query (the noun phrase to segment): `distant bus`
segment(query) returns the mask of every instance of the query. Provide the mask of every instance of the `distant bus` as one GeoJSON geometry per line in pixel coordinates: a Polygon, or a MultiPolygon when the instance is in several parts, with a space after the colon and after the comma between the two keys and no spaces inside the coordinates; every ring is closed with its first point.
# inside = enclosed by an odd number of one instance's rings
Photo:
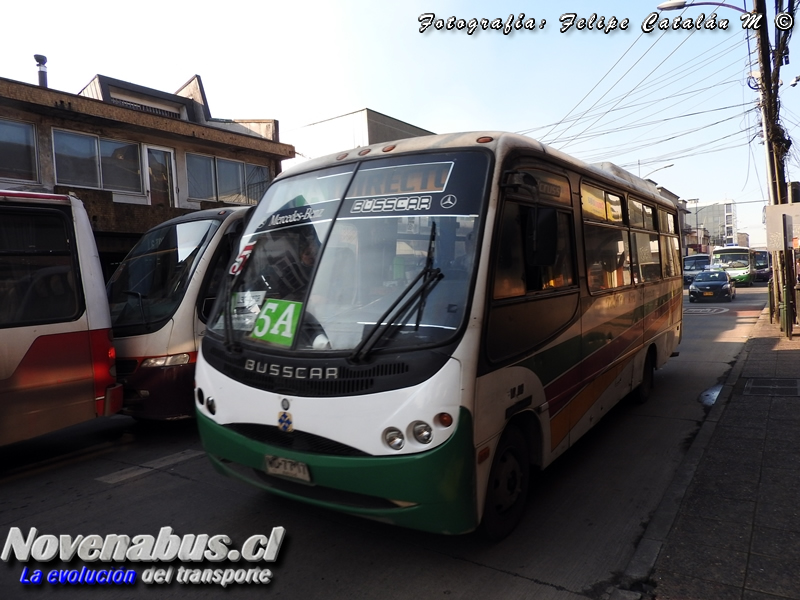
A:
{"type": "Polygon", "coordinates": [[[756,274],[755,251],[748,247],[734,246],[721,246],[713,248],[712,253],[711,268],[721,268],[727,271],[731,277],[738,285],[751,286],[755,280],[756,274]]]}
{"type": "Polygon", "coordinates": [[[508,534],[522,518],[531,484],[530,468],[546,468],[633,390],[640,401],[651,393],[655,372],[674,352],[681,338],[683,289],[677,208],[648,183],[624,171],[590,166],[522,135],[488,132],[420,137],[367,147],[309,161],[275,179],[248,221],[211,318],[198,360],[196,397],[199,432],[210,460],[220,472],[283,496],[385,522],[441,533],[464,533],[479,527],[493,540],[508,534]]]}
{"type": "Polygon", "coordinates": [[[707,254],[694,254],[683,258],[683,277],[685,285],[690,285],[697,273],[701,272],[710,265],[711,257],[707,254]]]}
{"type": "Polygon", "coordinates": [[[247,206],[199,211],[167,221],[147,231],[119,266],[108,282],[107,291],[117,351],[117,374],[124,387],[123,413],[136,418],[161,420],[194,417],[193,390],[194,372],[197,354],[224,269],[228,266],[236,239],[240,233],[247,206]]]}
{"type": "Polygon", "coordinates": [[[14,443],[86,421],[118,412],[122,405],[122,388],[115,380],[115,358],[108,304],[103,291],[103,276],[91,224],[82,202],[74,196],[35,193],[0,191],[0,445],[14,443]]]}
{"type": "Polygon", "coordinates": [[[754,253],[755,267],[756,271],[755,278],[756,281],[769,281],[772,276],[772,258],[771,253],[765,250],[755,250],[754,253]]]}

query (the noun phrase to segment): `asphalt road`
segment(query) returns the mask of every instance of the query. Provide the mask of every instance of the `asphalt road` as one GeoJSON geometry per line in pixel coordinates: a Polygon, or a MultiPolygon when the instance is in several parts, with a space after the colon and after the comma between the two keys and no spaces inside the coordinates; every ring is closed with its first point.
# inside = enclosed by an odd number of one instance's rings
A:
{"type": "MultiPolygon", "coordinates": [[[[656,373],[656,390],[647,405],[622,402],[574,447],[536,479],[526,515],[520,527],[507,540],[491,545],[474,535],[450,537],[427,534],[360,519],[280,499],[217,474],[205,458],[192,421],[144,425],[121,416],[106,419],[0,450],[0,544],[6,544],[11,527],[18,527],[25,537],[34,526],[40,535],[158,534],[161,527],[171,527],[176,535],[225,534],[238,546],[255,534],[269,535],[275,527],[285,527],[286,535],[275,563],[261,563],[273,572],[270,584],[234,583],[226,588],[226,597],[337,598],[534,598],[543,599],[599,598],[619,577],[713,400],[713,389],[732,365],[767,299],[765,286],[740,290],[734,303],[685,304],[684,333],[679,355],[656,373]]],[[[220,585],[177,582],[147,585],[140,578],[149,564],[129,564],[139,575],[136,585],[105,585],[25,584],[19,580],[40,568],[45,578],[52,570],[108,567],[101,562],[46,562],[25,564],[14,560],[0,565],[0,598],[76,597],[153,598],[219,597],[220,585]]],[[[214,568],[249,568],[248,562],[211,564],[214,568]]]]}

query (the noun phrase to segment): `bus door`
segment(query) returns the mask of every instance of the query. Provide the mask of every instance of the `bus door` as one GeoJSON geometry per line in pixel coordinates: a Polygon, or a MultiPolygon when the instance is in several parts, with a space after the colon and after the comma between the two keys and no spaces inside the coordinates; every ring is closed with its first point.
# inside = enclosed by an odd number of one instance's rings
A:
{"type": "Polygon", "coordinates": [[[207,267],[197,298],[194,323],[195,338],[198,344],[196,350],[199,350],[200,341],[205,334],[207,323],[218,294],[221,282],[230,264],[234,250],[238,249],[238,242],[248,215],[251,210],[234,212],[226,219],[221,228],[221,237],[207,267]]]}
{"type": "Polygon", "coordinates": [[[490,362],[514,363],[526,370],[506,369],[494,372],[495,388],[505,390],[503,401],[498,403],[500,426],[510,407],[519,406],[523,400],[536,407],[547,404],[551,421],[541,423],[546,452],[568,445],[569,419],[567,406],[576,389],[580,357],[578,309],[580,295],[575,274],[573,218],[569,182],[566,177],[537,168],[521,165],[517,170],[506,173],[505,192],[499,214],[494,255],[494,279],[490,291],[490,309],[486,332],[486,348],[490,362]],[[523,374],[530,378],[522,381],[523,374]]]}

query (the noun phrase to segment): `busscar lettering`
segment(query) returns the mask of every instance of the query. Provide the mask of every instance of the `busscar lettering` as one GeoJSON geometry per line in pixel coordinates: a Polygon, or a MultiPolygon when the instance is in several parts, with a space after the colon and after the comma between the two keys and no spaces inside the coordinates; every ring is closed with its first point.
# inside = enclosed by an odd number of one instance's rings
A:
{"type": "Polygon", "coordinates": [[[432,204],[432,200],[431,196],[411,196],[409,197],[396,197],[369,199],[359,199],[354,201],[350,211],[352,213],[368,213],[397,212],[430,210],[432,204]]]}
{"type": "Polygon", "coordinates": [[[251,359],[247,359],[244,364],[244,369],[261,374],[267,374],[274,377],[281,377],[289,379],[338,379],[339,371],[338,367],[295,367],[264,362],[251,359]]]}

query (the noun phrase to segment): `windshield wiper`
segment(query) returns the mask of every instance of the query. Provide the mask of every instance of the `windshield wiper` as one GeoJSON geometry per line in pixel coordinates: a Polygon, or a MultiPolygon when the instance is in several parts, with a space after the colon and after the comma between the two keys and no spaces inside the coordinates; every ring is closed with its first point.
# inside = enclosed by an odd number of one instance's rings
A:
{"type": "Polygon", "coordinates": [[[229,353],[241,353],[241,345],[233,339],[233,322],[231,312],[235,309],[236,303],[232,301],[231,294],[233,286],[233,282],[237,276],[229,274],[225,281],[222,302],[225,303],[221,306],[223,313],[223,326],[224,348],[229,353]]]}
{"type": "Polygon", "coordinates": [[[142,319],[142,324],[144,325],[147,332],[151,331],[150,324],[146,317],[143,304],[143,300],[144,296],[140,293],[135,291],[127,290],[123,290],[122,294],[130,295],[136,297],[138,300],[140,310],[142,319]]]}
{"type": "Polygon", "coordinates": [[[439,268],[433,268],[433,260],[435,248],[436,225],[433,221],[425,266],[400,294],[397,298],[378,319],[375,325],[354,349],[348,359],[353,362],[360,362],[365,360],[375,345],[389,331],[393,328],[403,324],[414,307],[414,303],[419,300],[416,324],[418,330],[427,295],[444,275],[439,268]],[[418,284],[422,280],[418,288],[410,296],[409,293],[418,284]]]}

